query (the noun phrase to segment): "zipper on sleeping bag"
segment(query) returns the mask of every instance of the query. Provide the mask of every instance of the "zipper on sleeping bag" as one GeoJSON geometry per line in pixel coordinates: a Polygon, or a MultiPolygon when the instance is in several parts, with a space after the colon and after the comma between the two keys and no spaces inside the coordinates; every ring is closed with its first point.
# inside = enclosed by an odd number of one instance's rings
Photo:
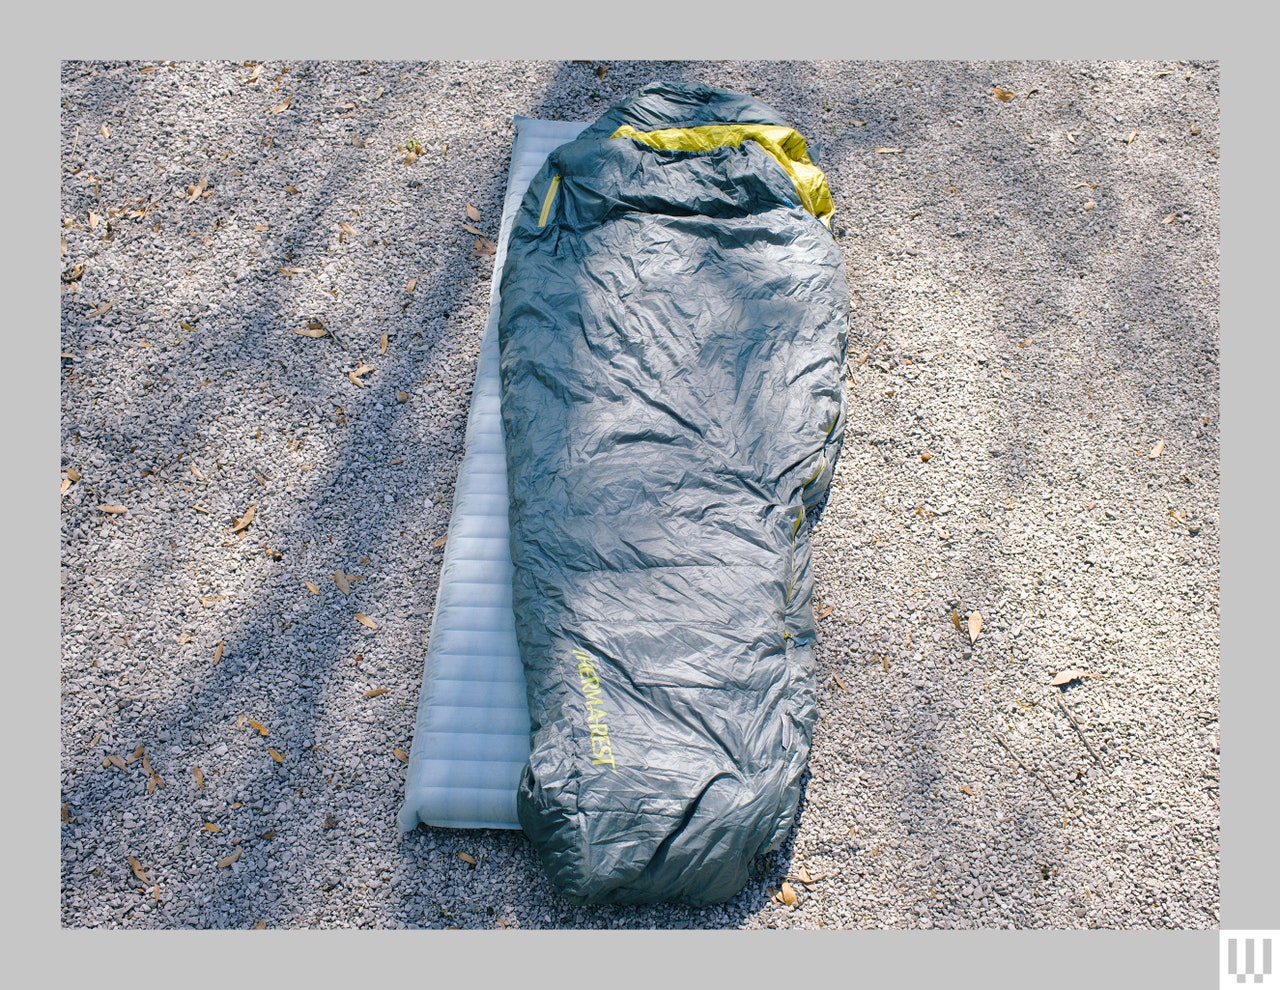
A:
{"type": "Polygon", "coordinates": [[[545,226],[551,206],[559,186],[561,176],[557,174],[552,177],[547,193],[544,198],[538,222],[538,228],[545,226]]]}

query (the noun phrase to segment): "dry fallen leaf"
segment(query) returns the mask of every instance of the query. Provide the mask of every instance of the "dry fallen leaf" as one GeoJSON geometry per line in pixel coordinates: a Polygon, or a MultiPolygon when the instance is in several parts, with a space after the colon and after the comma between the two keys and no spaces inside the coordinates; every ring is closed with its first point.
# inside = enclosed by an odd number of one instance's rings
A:
{"type": "Polygon", "coordinates": [[[447,542],[448,537],[446,535],[439,538],[432,543],[433,548],[438,549],[444,547],[447,542]]]}
{"type": "Polygon", "coordinates": [[[61,806],[61,820],[63,824],[69,824],[71,820],[71,817],[69,813],[69,802],[63,802],[61,806]]]}
{"type": "Polygon", "coordinates": [[[253,930],[265,930],[267,926],[266,919],[259,919],[253,926],[253,930]]]}
{"type": "Polygon", "coordinates": [[[409,293],[413,293],[418,282],[418,277],[415,276],[409,280],[405,287],[405,291],[409,293]]]}
{"type": "Polygon", "coordinates": [[[207,185],[207,178],[201,178],[199,182],[187,187],[187,197],[186,202],[189,203],[193,202],[202,195],[207,185]]]}
{"type": "Polygon", "coordinates": [[[114,515],[125,513],[127,511],[126,507],[119,505],[100,505],[96,508],[105,514],[114,515]]]}
{"type": "Polygon", "coordinates": [[[477,227],[469,223],[461,223],[464,230],[477,236],[484,236],[484,232],[477,227]]]}
{"type": "Polygon", "coordinates": [[[312,321],[304,328],[295,328],[295,334],[315,339],[326,337],[327,331],[321,323],[317,321],[312,321]]]}
{"type": "Polygon", "coordinates": [[[222,658],[225,645],[225,640],[218,643],[215,649],[213,657],[213,664],[217,665],[222,658]]]}
{"type": "Polygon", "coordinates": [[[320,590],[318,586],[309,580],[304,583],[306,588],[314,594],[319,596],[320,590]]]}
{"type": "Polygon", "coordinates": [[[361,361],[358,367],[354,370],[348,373],[348,377],[353,383],[362,388],[366,387],[365,383],[359,377],[373,370],[373,366],[370,366],[361,361]]]}
{"type": "Polygon", "coordinates": [[[385,355],[389,344],[389,334],[385,331],[381,336],[379,343],[380,354],[385,355]]]}
{"type": "Polygon", "coordinates": [[[145,753],[145,747],[140,743],[137,748],[127,757],[125,759],[126,764],[130,764],[144,757],[145,753]]]}
{"type": "Polygon", "coordinates": [[[996,85],[993,90],[993,96],[998,100],[1002,102],[1007,102],[1012,100],[1016,97],[1016,93],[1002,88],[996,85]]]}
{"type": "Polygon", "coordinates": [[[981,630],[983,621],[980,611],[974,611],[969,617],[967,625],[969,635],[971,643],[975,642],[981,630]]]}
{"type": "Polygon", "coordinates": [[[300,190],[295,186],[291,184],[287,184],[285,187],[286,192],[292,195],[300,194],[300,190]]]}
{"type": "Polygon", "coordinates": [[[64,478],[61,483],[60,488],[60,495],[65,495],[68,490],[70,489],[72,482],[70,478],[64,478]]]}
{"type": "Polygon", "coordinates": [[[481,214],[479,212],[473,205],[468,202],[466,205],[465,211],[470,220],[478,222],[481,218],[481,214]]]}
{"type": "Polygon", "coordinates": [[[105,122],[100,125],[100,131],[101,135],[105,138],[110,138],[112,133],[112,132],[105,122]]]}
{"type": "Polygon", "coordinates": [[[379,628],[365,613],[355,612],[355,618],[358,622],[367,627],[375,630],[379,628]]]}
{"type": "Polygon", "coordinates": [[[237,847],[234,852],[220,859],[217,863],[217,868],[224,868],[229,867],[239,859],[243,851],[241,847],[237,847]]]}
{"type": "Polygon", "coordinates": [[[142,883],[146,884],[150,883],[139,861],[133,855],[127,856],[127,861],[130,866],[133,873],[142,883]]]}
{"type": "Polygon", "coordinates": [[[193,775],[197,786],[202,793],[204,789],[204,774],[202,770],[199,766],[195,766],[193,771],[193,775]]]}
{"type": "Polygon", "coordinates": [[[1155,459],[1159,457],[1165,448],[1165,443],[1163,439],[1161,439],[1152,447],[1148,455],[1148,459],[1155,459]]]}
{"type": "Polygon", "coordinates": [[[788,882],[784,881],[781,886],[780,893],[780,898],[783,903],[789,906],[795,905],[798,901],[798,895],[793,886],[788,882]]]}
{"type": "Polygon", "coordinates": [[[1097,675],[1075,668],[1071,668],[1060,672],[1055,675],[1050,682],[1052,686],[1061,686],[1080,678],[1093,677],[1097,675]]]}
{"type": "Polygon", "coordinates": [[[805,867],[802,864],[796,871],[795,876],[798,881],[805,884],[811,884],[815,882],[814,878],[810,875],[805,867]]]}
{"type": "Polygon", "coordinates": [[[971,796],[974,796],[976,792],[974,790],[970,785],[966,784],[958,788],[964,793],[971,796]]]}
{"type": "Polygon", "coordinates": [[[241,518],[236,523],[232,531],[233,533],[242,531],[248,527],[253,521],[256,509],[256,502],[250,504],[241,518]]]}
{"type": "Polygon", "coordinates": [[[222,830],[221,826],[213,823],[206,822],[202,825],[204,830],[211,833],[220,833],[222,830]]]}
{"type": "Polygon", "coordinates": [[[458,858],[474,867],[477,863],[476,859],[471,855],[465,852],[457,853],[458,858]]]}
{"type": "Polygon", "coordinates": [[[892,147],[878,147],[874,149],[876,154],[896,154],[901,153],[902,148],[892,147]]]}
{"type": "Polygon", "coordinates": [[[114,300],[100,304],[93,308],[86,313],[86,318],[95,318],[109,311],[114,305],[114,300]]]}
{"type": "Polygon", "coordinates": [[[263,840],[269,840],[275,837],[276,831],[273,827],[265,832],[259,834],[259,838],[263,840]]]}
{"type": "Polygon", "coordinates": [[[253,66],[253,71],[250,77],[242,81],[242,84],[253,84],[258,81],[261,68],[261,64],[253,66]]]}
{"type": "Polygon", "coordinates": [[[961,623],[959,618],[958,611],[953,609],[951,616],[952,623],[958,631],[962,631],[961,623]]]}
{"type": "Polygon", "coordinates": [[[1127,144],[1132,144],[1138,135],[1138,131],[1134,130],[1129,135],[1125,142],[1127,144]]]}
{"type": "Polygon", "coordinates": [[[340,223],[340,227],[343,233],[353,237],[357,236],[357,231],[350,225],[344,221],[340,223]]]}
{"type": "Polygon", "coordinates": [[[246,718],[247,723],[261,736],[265,736],[269,735],[269,730],[261,723],[251,718],[246,718]]]}
{"type": "Polygon", "coordinates": [[[849,687],[840,676],[839,674],[833,674],[834,679],[836,682],[845,693],[849,693],[849,687]]]}
{"type": "Polygon", "coordinates": [[[90,211],[88,215],[88,227],[91,231],[95,229],[100,220],[100,216],[96,212],[90,211]]]}
{"type": "Polygon", "coordinates": [[[274,114],[280,113],[287,109],[291,103],[292,97],[290,93],[280,104],[270,109],[270,112],[274,114]]]}
{"type": "Polygon", "coordinates": [[[402,749],[398,747],[393,749],[393,756],[399,761],[403,763],[407,763],[409,758],[408,754],[402,749]]]}
{"type": "Polygon", "coordinates": [[[389,692],[389,688],[381,687],[364,692],[363,698],[368,699],[380,696],[389,692]]]}
{"type": "Polygon", "coordinates": [[[333,573],[333,580],[341,592],[346,596],[350,594],[350,586],[346,575],[340,568],[333,573]]]}
{"type": "Polygon", "coordinates": [[[284,755],[272,747],[268,747],[268,752],[271,758],[277,763],[282,763],[284,760],[284,755]]]}
{"type": "Polygon", "coordinates": [[[1174,222],[1177,218],[1177,213],[1173,212],[1161,220],[1162,224],[1170,224],[1174,222]]]}

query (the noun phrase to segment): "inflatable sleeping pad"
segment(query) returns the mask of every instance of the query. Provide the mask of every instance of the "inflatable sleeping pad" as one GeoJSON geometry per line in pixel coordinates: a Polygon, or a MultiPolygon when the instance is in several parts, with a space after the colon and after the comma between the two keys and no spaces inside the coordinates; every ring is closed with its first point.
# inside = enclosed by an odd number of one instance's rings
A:
{"type": "Polygon", "coordinates": [[[699,85],[655,83],[637,92],[551,154],[527,190],[511,228],[500,286],[499,333],[501,404],[507,463],[514,619],[530,710],[531,752],[515,795],[518,818],[554,884],[578,903],[720,902],[744,887],[753,858],[779,846],[793,824],[815,716],[813,583],[806,515],[826,490],[842,440],[848,290],[840,252],[829,229],[831,195],[801,136],[758,100],[699,85]]]}

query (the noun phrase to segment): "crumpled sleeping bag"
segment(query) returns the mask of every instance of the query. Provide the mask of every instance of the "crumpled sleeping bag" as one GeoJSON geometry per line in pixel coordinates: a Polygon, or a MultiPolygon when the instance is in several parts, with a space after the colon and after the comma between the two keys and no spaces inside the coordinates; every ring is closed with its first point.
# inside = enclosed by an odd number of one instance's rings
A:
{"type": "Polygon", "coordinates": [[[500,289],[501,401],[508,467],[516,632],[527,679],[532,749],[517,795],[518,818],[554,884],[577,903],[721,902],[744,887],[753,858],[779,847],[793,823],[815,718],[813,584],[806,516],[827,488],[843,436],[843,370],[848,328],[848,288],[840,252],[829,229],[831,195],[802,138],[760,101],[700,85],[656,83],[641,89],[554,153],[531,183],[510,233],[500,289]]]}

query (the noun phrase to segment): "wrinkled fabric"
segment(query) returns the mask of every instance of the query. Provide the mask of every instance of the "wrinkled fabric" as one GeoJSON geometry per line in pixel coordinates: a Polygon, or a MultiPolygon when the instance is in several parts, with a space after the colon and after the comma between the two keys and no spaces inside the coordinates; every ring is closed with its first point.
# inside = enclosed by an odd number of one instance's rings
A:
{"type": "Polygon", "coordinates": [[[784,124],[775,112],[755,99],[697,85],[655,82],[620,104],[551,156],[529,187],[507,245],[499,317],[502,411],[508,468],[514,612],[531,716],[531,754],[517,793],[518,818],[555,886],[579,903],[721,902],[744,887],[753,858],[780,846],[794,821],[815,718],[814,643],[809,533],[806,514],[824,494],[838,455],[844,427],[843,369],[849,317],[848,290],[840,252],[824,223],[805,209],[789,171],[752,139],[699,151],[663,149],[616,133],[735,123],[784,124]]]}

